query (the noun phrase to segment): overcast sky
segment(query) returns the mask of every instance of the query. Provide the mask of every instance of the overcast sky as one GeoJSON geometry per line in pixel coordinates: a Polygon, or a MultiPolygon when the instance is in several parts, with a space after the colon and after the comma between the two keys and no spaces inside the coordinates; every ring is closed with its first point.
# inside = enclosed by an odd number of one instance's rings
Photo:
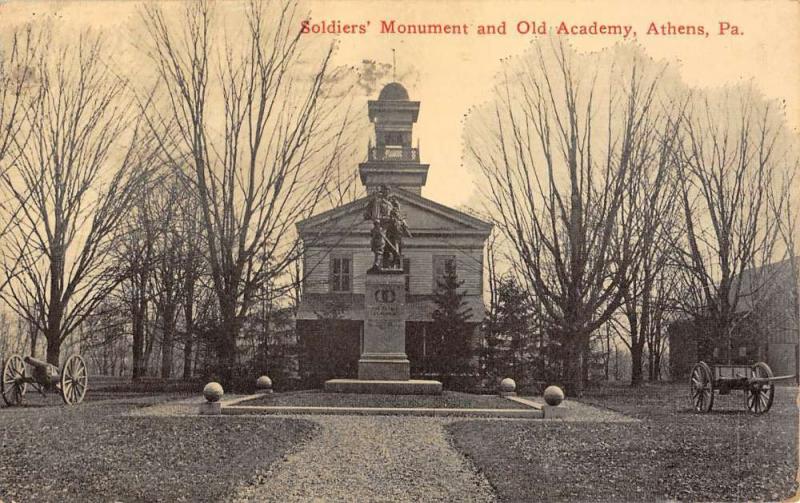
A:
{"type": "MultiPolygon", "coordinates": [[[[788,1],[670,1],[556,2],[428,1],[418,0],[386,1],[315,1],[304,3],[314,22],[337,20],[346,25],[370,22],[365,35],[340,35],[335,63],[359,67],[365,59],[391,64],[392,48],[396,50],[397,72],[413,99],[423,102],[414,138],[420,140],[423,161],[432,165],[424,195],[453,207],[467,203],[472,195],[472,177],[461,165],[462,144],[461,125],[468,108],[487,99],[501,58],[521,53],[529,44],[532,36],[516,33],[518,21],[545,22],[552,28],[563,20],[569,25],[597,23],[632,26],[637,40],[653,58],[674,61],[686,82],[694,86],[718,86],[750,79],[769,97],[786,101],[790,126],[798,130],[800,121],[800,2],[788,1]],[[380,20],[394,20],[399,24],[431,23],[468,24],[469,35],[393,35],[380,33],[380,20]],[[645,35],[651,20],[659,26],[665,23],[703,25],[710,37],[645,35]],[[476,25],[507,21],[506,36],[480,36],[475,33],[476,25]],[[738,26],[743,35],[716,36],[721,20],[738,26]]],[[[92,26],[106,30],[116,38],[114,45],[120,64],[134,58],[130,27],[138,22],[139,1],[38,2],[13,0],[0,4],[0,28],[49,18],[69,31],[92,26]]],[[[624,40],[618,36],[573,36],[570,42],[581,51],[597,50],[624,40]]],[[[310,35],[325,41],[328,36],[310,35]]]]}

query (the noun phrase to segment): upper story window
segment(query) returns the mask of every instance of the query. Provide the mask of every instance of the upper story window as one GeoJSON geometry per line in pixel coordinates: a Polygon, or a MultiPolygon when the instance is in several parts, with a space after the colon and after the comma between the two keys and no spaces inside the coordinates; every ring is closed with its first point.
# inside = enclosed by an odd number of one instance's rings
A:
{"type": "Polygon", "coordinates": [[[434,290],[438,288],[439,284],[443,282],[446,274],[456,272],[456,259],[455,255],[434,255],[433,262],[434,283],[433,284],[434,290]]]}
{"type": "Polygon", "coordinates": [[[352,288],[352,261],[351,257],[335,256],[331,258],[331,291],[336,292],[350,292],[352,288]]]}

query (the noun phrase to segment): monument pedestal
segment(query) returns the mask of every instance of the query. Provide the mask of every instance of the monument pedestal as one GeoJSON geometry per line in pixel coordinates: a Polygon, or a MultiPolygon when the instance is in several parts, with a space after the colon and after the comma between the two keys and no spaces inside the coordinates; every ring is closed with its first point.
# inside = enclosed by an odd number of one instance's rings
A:
{"type": "Polygon", "coordinates": [[[338,379],[330,380],[325,383],[325,391],[364,393],[402,394],[440,394],[442,387],[438,381],[428,381],[410,380],[410,363],[405,352],[406,295],[405,288],[405,278],[402,271],[367,272],[365,282],[365,315],[363,337],[363,349],[358,365],[358,379],[338,379]]]}
{"type": "Polygon", "coordinates": [[[410,363],[405,352],[405,279],[401,270],[399,273],[367,273],[365,283],[365,316],[363,336],[363,347],[358,367],[358,380],[410,380],[410,363]]]}

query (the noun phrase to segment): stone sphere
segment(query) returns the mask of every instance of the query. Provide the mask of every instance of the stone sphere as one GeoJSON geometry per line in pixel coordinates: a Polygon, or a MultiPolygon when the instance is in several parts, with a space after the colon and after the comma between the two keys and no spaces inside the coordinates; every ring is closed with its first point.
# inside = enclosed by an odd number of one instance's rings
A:
{"type": "Polygon", "coordinates": [[[501,381],[500,386],[500,388],[502,392],[514,392],[516,388],[516,384],[514,380],[510,378],[505,378],[501,381]]]}
{"type": "Polygon", "coordinates": [[[271,379],[266,375],[262,375],[257,379],[256,384],[256,388],[260,390],[268,390],[272,389],[273,384],[271,379]]]}
{"type": "Polygon", "coordinates": [[[559,386],[551,385],[545,389],[543,395],[545,402],[549,405],[555,406],[560,404],[564,400],[565,396],[563,391],[559,386]]]}
{"type": "Polygon", "coordinates": [[[216,382],[210,382],[204,387],[203,392],[204,396],[208,402],[216,402],[220,400],[224,393],[222,386],[216,382]]]}

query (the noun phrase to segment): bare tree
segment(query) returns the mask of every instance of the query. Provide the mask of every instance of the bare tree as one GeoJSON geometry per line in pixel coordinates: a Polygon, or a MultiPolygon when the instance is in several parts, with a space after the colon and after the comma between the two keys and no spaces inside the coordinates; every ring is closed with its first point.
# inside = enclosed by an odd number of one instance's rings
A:
{"type": "MultiPolygon", "coordinates": [[[[650,342],[649,363],[653,364],[657,340],[653,332],[662,324],[661,314],[665,314],[663,298],[667,286],[663,273],[670,263],[670,257],[681,229],[678,225],[677,185],[675,181],[675,161],[679,130],[680,106],[674,106],[671,99],[668,106],[654,107],[650,113],[642,115],[642,125],[632,143],[630,162],[635,168],[636,176],[631,176],[627,196],[622,206],[618,231],[623,234],[629,234],[638,245],[639,253],[627,269],[627,278],[622,285],[622,312],[628,325],[626,331],[622,331],[620,338],[631,352],[631,384],[635,386],[643,381],[643,359],[645,344],[650,342]]],[[[628,95],[634,100],[638,90],[632,88],[628,95]]],[[[632,80],[630,85],[635,86],[641,83],[632,80]]]]}
{"type": "Polygon", "coordinates": [[[27,97],[36,77],[34,66],[37,59],[40,42],[38,33],[37,35],[30,26],[22,30],[12,32],[9,37],[7,48],[0,51],[0,165],[4,170],[8,163],[7,155],[14,146],[18,150],[25,144],[28,137],[21,129],[23,123],[22,118],[26,113],[30,103],[27,97]]]}
{"type": "Polygon", "coordinates": [[[641,58],[633,48],[618,48],[613,52],[579,56],[560,39],[539,40],[524,58],[507,62],[492,103],[472,113],[467,138],[467,154],[483,176],[482,189],[496,224],[514,248],[516,267],[525,278],[539,306],[551,340],[561,341],[562,379],[572,392],[581,393],[591,333],[604,324],[621,305],[628,268],[640,252],[634,234],[619,226],[628,185],[639,175],[634,155],[649,123],[646,119],[651,112],[661,70],[633,63],[641,58]]]}
{"type": "Polygon", "coordinates": [[[668,263],[659,269],[653,284],[653,294],[650,307],[651,311],[649,328],[645,333],[645,342],[647,347],[648,369],[648,381],[659,381],[662,373],[662,364],[667,351],[668,328],[669,324],[677,320],[683,313],[676,302],[681,283],[681,274],[672,260],[668,258],[668,263]]]}
{"type": "Polygon", "coordinates": [[[192,377],[193,369],[193,360],[196,356],[195,344],[197,339],[196,326],[196,312],[197,306],[203,293],[201,279],[206,273],[203,252],[194,244],[203,239],[199,231],[200,225],[197,213],[197,198],[192,195],[181,201],[178,222],[178,228],[182,238],[183,245],[181,282],[179,286],[183,317],[183,379],[187,380],[192,377]]]}
{"type": "Polygon", "coordinates": [[[166,379],[172,377],[173,357],[182,289],[184,256],[186,245],[199,236],[184,236],[178,223],[180,216],[179,198],[182,193],[179,180],[172,176],[155,189],[157,193],[158,223],[158,236],[153,271],[151,278],[153,285],[152,289],[155,302],[161,346],[161,378],[166,379]]]}
{"type": "Polygon", "coordinates": [[[14,163],[0,178],[0,183],[14,205],[8,236],[9,256],[18,258],[21,272],[18,276],[6,262],[5,275],[9,284],[2,296],[20,316],[36,324],[47,340],[47,361],[58,366],[61,345],[120,281],[108,258],[116,232],[136,193],[142,167],[150,164],[147,141],[129,115],[130,106],[124,95],[125,83],[108,72],[102,61],[100,38],[82,35],[76,43],[58,48],[51,45],[44,46],[34,65],[35,87],[31,104],[20,119],[20,131],[31,139],[13,149],[14,163]]]}
{"type": "Polygon", "coordinates": [[[763,266],[773,260],[779,229],[778,220],[771,214],[769,200],[785,201],[788,196],[787,188],[776,183],[775,173],[797,163],[787,156],[785,120],[778,106],[768,102],[751,87],[740,86],[726,89],[717,93],[696,93],[684,120],[678,173],[681,190],[680,194],[686,226],[686,241],[681,261],[688,276],[687,283],[694,292],[694,302],[684,306],[697,317],[707,320],[713,341],[728,343],[727,359],[731,358],[731,337],[742,317],[737,311],[741,299],[761,287],[751,283],[745,293],[739,280],[746,269],[763,266]]]}
{"type": "MultiPolygon", "coordinates": [[[[39,55],[39,49],[41,44],[40,33],[34,31],[32,26],[12,31],[0,49],[0,173],[5,172],[15,161],[16,152],[23,150],[30,136],[22,127],[24,118],[33,102],[31,98],[31,90],[35,85],[35,63],[39,55]]],[[[9,223],[16,217],[19,206],[14,199],[7,201],[3,199],[0,203],[0,209],[7,215],[0,227],[0,237],[7,232],[9,223]]],[[[13,277],[17,270],[18,258],[7,250],[3,250],[8,256],[4,263],[8,273],[0,288],[4,287],[9,277],[13,277]]],[[[35,352],[38,331],[33,327],[30,332],[32,345],[31,350],[35,352]]]]}
{"type": "Polygon", "coordinates": [[[235,363],[237,334],[257,291],[264,282],[284,274],[300,254],[300,245],[293,228],[295,222],[312,214],[320,201],[327,196],[333,167],[342,152],[349,117],[337,115],[343,99],[330,99],[327,89],[334,79],[328,74],[332,47],[327,50],[314,68],[301,60],[299,23],[296,18],[296,4],[288,3],[271,12],[261,1],[248,4],[238,40],[227,39],[216,50],[212,49],[217,31],[210,2],[200,1],[188,6],[180,27],[168,22],[159,6],[148,6],[142,14],[153,45],[149,54],[155,62],[167,105],[149,111],[151,124],[176,123],[178,132],[164,143],[180,145],[186,154],[185,164],[176,162],[176,169],[186,169],[198,196],[206,256],[222,322],[216,342],[220,378],[230,380],[235,363]],[[263,252],[270,260],[256,260],[263,252]]]}
{"type": "Polygon", "coordinates": [[[131,325],[132,379],[136,381],[146,374],[148,361],[145,357],[145,342],[148,337],[150,310],[153,296],[151,278],[153,274],[155,260],[157,233],[157,210],[154,206],[149,187],[153,184],[148,180],[122,223],[123,227],[122,236],[118,241],[117,254],[115,258],[115,265],[123,280],[116,292],[128,312],[131,325]]]}

